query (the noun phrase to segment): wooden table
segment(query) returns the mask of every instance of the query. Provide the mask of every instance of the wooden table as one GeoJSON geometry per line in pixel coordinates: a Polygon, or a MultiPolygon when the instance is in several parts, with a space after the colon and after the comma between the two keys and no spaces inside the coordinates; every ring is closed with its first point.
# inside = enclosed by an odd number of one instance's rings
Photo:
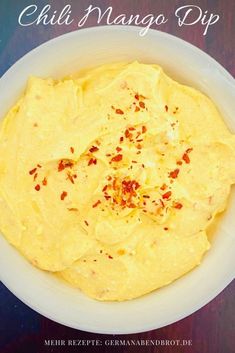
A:
{"type": "MultiPolygon", "coordinates": [[[[30,309],[23,304],[0,283],[0,352],[10,353],[65,352],[125,352],[192,353],[235,353],[235,282],[233,282],[215,299],[199,311],[176,323],[160,329],[136,335],[100,335],[74,330],[55,323],[41,316],[30,309]],[[121,346],[107,346],[107,339],[112,340],[116,339],[135,340],[145,339],[180,340],[192,340],[192,346],[121,346]],[[44,339],[99,339],[103,346],[48,347],[44,345],[44,339]]],[[[157,28],[160,30],[171,33],[188,41],[208,53],[219,62],[234,76],[235,72],[234,54],[235,48],[235,0],[199,0],[195,1],[159,0],[128,0],[117,1],[93,0],[91,5],[98,6],[103,10],[112,4],[114,17],[121,13],[125,13],[128,17],[132,14],[164,13],[169,19],[167,23],[157,28]],[[194,4],[201,7],[203,11],[213,12],[220,15],[220,20],[210,28],[206,36],[202,35],[203,29],[201,25],[179,27],[173,14],[176,8],[188,4],[194,4]]],[[[45,41],[77,28],[75,24],[67,25],[56,25],[52,26],[34,25],[27,27],[19,26],[17,21],[20,13],[24,8],[32,3],[27,0],[17,1],[1,0],[0,5],[0,75],[24,54],[45,41]]],[[[82,13],[90,5],[90,1],[75,0],[69,2],[72,6],[72,10],[75,17],[82,13]]],[[[39,0],[34,2],[41,8],[49,2],[54,9],[59,11],[68,3],[62,0],[52,1],[39,0]]],[[[86,27],[96,25],[96,19],[94,15],[86,23],[86,27]]],[[[100,23],[105,25],[105,20],[100,23]]]]}

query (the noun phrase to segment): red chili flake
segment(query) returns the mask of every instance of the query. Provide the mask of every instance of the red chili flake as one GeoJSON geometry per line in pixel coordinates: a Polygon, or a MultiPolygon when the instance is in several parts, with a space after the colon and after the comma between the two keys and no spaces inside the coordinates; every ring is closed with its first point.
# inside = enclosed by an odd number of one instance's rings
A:
{"type": "Polygon", "coordinates": [[[150,196],[148,195],[143,195],[143,198],[150,198],[150,196]]]}
{"type": "Polygon", "coordinates": [[[34,176],[33,180],[35,181],[38,175],[38,173],[35,173],[34,176]]]}
{"type": "Polygon", "coordinates": [[[140,109],[137,105],[135,108],[135,112],[141,111],[140,110],[140,109]]]}
{"type": "Polygon", "coordinates": [[[180,170],[178,168],[176,169],[175,170],[170,172],[169,177],[173,178],[173,179],[177,178],[180,170]]]}
{"type": "Polygon", "coordinates": [[[128,208],[136,208],[136,205],[132,203],[131,202],[128,206],[128,208]]]}
{"type": "Polygon", "coordinates": [[[111,197],[112,196],[106,195],[104,196],[106,200],[109,200],[111,197]]]}
{"type": "Polygon", "coordinates": [[[142,126],[142,133],[146,133],[147,129],[147,127],[146,126],[142,126]]]}
{"type": "Polygon", "coordinates": [[[145,107],[145,103],[141,101],[140,100],[139,105],[140,107],[144,109],[145,107]]]}
{"type": "Polygon", "coordinates": [[[31,175],[32,175],[36,172],[37,168],[35,168],[29,171],[30,176],[31,175]]]}
{"type": "Polygon", "coordinates": [[[37,167],[39,168],[43,167],[39,164],[37,164],[37,167]]]}
{"type": "Polygon", "coordinates": [[[58,166],[58,170],[59,172],[64,170],[66,168],[74,166],[72,165],[74,164],[70,161],[62,160],[61,159],[58,166]]]}
{"type": "Polygon", "coordinates": [[[97,202],[92,205],[93,208],[97,207],[101,202],[99,199],[97,202]]]}
{"type": "Polygon", "coordinates": [[[113,177],[109,176],[107,178],[108,181],[112,180],[112,178],[113,177]]]}
{"type": "Polygon", "coordinates": [[[128,127],[129,131],[133,131],[137,129],[134,127],[129,127],[129,129],[128,127]]]}
{"type": "Polygon", "coordinates": [[[132,159],[132,163],[137,163],[137,161],[133,160],[132,159]]]}
{"type": "Polygon", "coordinates": [[[162,208],[166,207],[165,206],[164,201],[163,203],[162,199],[159,199],[159,200],[161,204],[162,208]]]}
{"type": "Polygon", "coordinates": [[[95,159],[91,158],[88,163],[88,167],[89,166],[93,164],[96,165],[97,163],[97,159],[93,158],[95,159]]]}
{"type": "Polygon", "coordinates": [[[110,259],[112,259],[114,258],[110,255],[108,255],[109,260],[110,259]]]}
{"type": "Polygon", "coordinates": [[[163,199],[169,199],[172,194],[172,193],[173,192],[169,191],[164,194],[162,196],[163,199]]]}
{"type": "Polygon", "coordinates": [[[166,232],[169,228],[168,227],[164,227],[164,229],[166,232]]]}
{"type": "Polygon", "coordinates": [[[123,142],[124,138],[122,135],[120,138],[120,142],[123,142]]]}
{"type": "Polygon", "coordinates": [[[180,209],[184,206],[180,203],[178,202],[175,202],[173,206],[173,207],[177,209],[180,209]]]}
{"type": "Polygon", "coordinates": [[[71,147],[70,148],[71,153],[74,153],[74,149],[75,148],[71,147]]]}
{"type": "Polygon", "coordinates": [[[60,196],[61,200],[64,200],[67,195],[67,192],[65,191],[63,191],[60,196]]]}
{"type": "Polygon", "coordinates": [[[159,188],[162,190],[166,190],[167,186],[165,183],[159,188]]]}
{"type": "Polygon", "coordinates": [[[145,168],[145,166],[146,165],[142,164],[142,168],[145,168]]]}
{"type": "Polygon", "coordinates": [[[122,148],[118,146],[117,148],[116,146],[116,151],[118,152],[122,151],[122,148]]]}
{"type": "Polygon", "coordinates": [[[121,205],[122,207],[126,206],[126,200],[122,199],[121,201],[121,205]]]}
{"type": "Polygon", "coordinates": [[[184,153],[182,157],[182,159],[186,162],[184,163],[188,164],[190,163],[190,159],[187,153],[184,153]]]}
{"type": "Polygon", "coordinates": [[[119,154],[115,156],[111,159],[111,162],[118,162],[122,160],[123,156],[122,154],[119,154]]]}
{"type": "Polygon", "coordinates": [[[117,109],[115,110],[116,114],[120,114],[123,115],[124,113],[121,109],[117,109]]]}
{"type": "Polygon", "coordinates": [[[186,153],[190,153],[193,149],[194,148],[188,148],[186,151],[186,153]]]}
{"type": "Polygon", "coordinates": [[[144,139],[138,139],[135,141],[140,142],[144,141],[142,140],[144,139]]]}
{"type": "Polygon", "coordinates": [[[88,227],[89,225],[89,224],[85,219],[84,222],[88,227]]]}
{"type": "Polygon", "coordinates": [[[67,175],[67,179],[71,181],[71,183],[75,184],[74,183],[73,175],[72,175],[68,173],[67,175]]]}
{"type": "Polygon", "coordinates": [[[125,137],[128,138],[132,138],[133,134],[132,136],[132,133],[130,133],[129,129],[126,129],[125,132],[125,137]]]}
{"type": "Polygon", "coordinates": [[[38,183],[35,187],[35,190],[38,191],[40,190],[40,185],[38,183]]]}
{"type": "Polygon", "coordinates": [[[135,94],[135,99],[138,100],[139,100],[139,95],[137,94],[135,94]]]}
{"type": "Polygon", "coordinates": [[[142,146],[139,144],[137,144],[136,147],[138,149],[142,149],[142,146]]]}
{"type": "Polygon", "coordinates": [[[42,183],[45,187],[47,184],[47,180],[45,176],[42,182],[42,183]]]}
{"type": "Polygon", "coordinates": [[[92,153],[96,152],[100,149],[96,146],[93,146],[88,150],[92,153]]]}
{"type": "Polygon", "coordinates": [[[105,192],[107,190],[108,186],[109,185],[105,185],[102,190],[102,192],[105,192]]]}
{"type": "Polygon", "coordinates": [[[165,105],[165,111],[168,112],[168,107],[169,106],[165,105]]]}
{"type": "Polygon", "coordinates": [[[176,165],[177,164],[178,165],[182,165],[182,161],[177,161],[176,165]]]}

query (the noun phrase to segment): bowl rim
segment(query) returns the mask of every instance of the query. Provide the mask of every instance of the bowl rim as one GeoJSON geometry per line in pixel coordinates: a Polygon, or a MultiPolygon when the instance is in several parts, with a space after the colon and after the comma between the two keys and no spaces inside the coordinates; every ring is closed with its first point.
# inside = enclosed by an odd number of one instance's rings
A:
{"type": "MultiPolygon", "coordinates": [[[[52,320],[61,324],[72,328],[89,332],[104,334],[127,334],[145,332],[172,324],[188,316],[197,311],[216,297],[234,278],[233,272],[227,274],[227,275],[223,282],[202,300],[195,305],[189,310],[185,311],[180,315],[175,315],[171,320],[167,319],[158,328],[157,324],[147,326],[143,329],[131,329],[133,328],[123,330],[119,328],[114,330],[113,328],[109,330],[100,328],[95,325],[87,324],[85,323],[79,327],[62,320],[60,316],[53,312],[53,314],[47,312],[41,303],[31,302],[30,303],[29,298],[24,298],[20,292],[20,289],[17,290],[12,283],[8,285],[6,278],[4,280],[0,271],[0,279],[5,286],[19,299],[28,306],[40,314],[52,320]]],[[[96,26],[80,29],[60,35],[59,36],[48,40],[28,52],[7,69],[4,74],[0,78],[0,84],[2,80],[6,80],[12,69],[19,65],[24,61],[39,52],[43,48],[50,46],[52,44],[73,36],[75,37],[79,34],[88,34],[93,32],[94,30],[102,33],[104,31],[131,31],[137,34],[143,27],[135,26],[115,25],[109,26],[105,26],[96,26]]],[[[223,77],[226,77],[234,86],[235,82],[233,77],[224,67],[208,54],[199,48],[188,42],[178,37],[171,34],[154,29],[149,29],[148,34],[154,35],[170,39],[175,42],[177,42],[182,46],[189,49],[197,55],[202,56],[212,63],[213,67],[216,67],[223,77]]]]}

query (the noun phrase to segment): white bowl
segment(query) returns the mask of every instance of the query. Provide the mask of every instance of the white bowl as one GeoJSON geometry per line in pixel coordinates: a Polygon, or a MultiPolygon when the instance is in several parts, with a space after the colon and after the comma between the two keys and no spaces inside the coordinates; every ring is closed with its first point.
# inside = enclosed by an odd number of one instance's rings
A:
{"type": "MultiPolygon", "coordinates": [[[[45,316],[55,321],[74,328],[97,333],[121,334],[140,332],[155,329],[177,321],[196,311],[211,300],[225,288],[234,279],[235,259],[234,253],[235,237],[235,195],[234,190],[229,206],[219,225],[216,230],[211,249],[205,257],[200,266],[168,286],[140,298],[130,301],[118,303],[110,303],[100,302],[90,299],[78,290],[68,286],[51,275],[35,268],[31,265],[11,246],[0,235],[0,279],[16,296],[33,309],[45,316]]],[[[135,27],[115,26],[110,27],[106,26],[81,30],[67,34],[43,44],[26,55],[10,68],[0,80],[0,93],[1,97],[0,116],[2,117],[22,92],[24,88],[29,75],[37,75],[43,77],[51,76],[57,78],[75,72],[81,68],[121,60],[137,60],[148,63],[159,63],[169,75],[183,83],[191,85],[206,93],[217,105],[228,125],[235,131],[235,89],[234,80],[227,71],[208,55],[188,43],[168,34],[152,30],[144,37],[139,36],[139,28],[135,27]]]]}

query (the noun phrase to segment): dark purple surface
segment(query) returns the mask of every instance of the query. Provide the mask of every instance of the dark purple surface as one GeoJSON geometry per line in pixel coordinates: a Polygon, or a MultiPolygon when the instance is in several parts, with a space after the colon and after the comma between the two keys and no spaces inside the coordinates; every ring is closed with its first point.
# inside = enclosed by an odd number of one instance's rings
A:
{"type": "MultiPolygon", "coordinates": [[[[194,314],[176,323],[161,329],[135,335],[102,335],[92,334],[68,328],[48,320],[27,307],[5,288],[4,284],[0,284],[0,353],[75,352],[123,352],[192,353],[235,353],[235,281],[218,296],[210,303],[194,314]],[[192,339],[192,346],[165,346],[161,347],[149,346],[140,347],[136,346],[112,347],[104,345],[106,339],[124,339],[163,339],[167,340],[180,339],[192,339]],[[79,346],[69,347],[47,347],[43,344],[45,339],[99,339],[103,343],[101,347],[84,347],[79,346]]],[[[72,0],[68,2],[60,0],[48,1],[43,0],[33,1],[24,0],[20,1],[6,0],[0,0],[0,76],[4,73],[13,63],[33,48],[44,42],[61,34],[77,29],[75,24],[68,26],[42,26],[20,27],[17,22],[18,15],[23,8],[34,3],[41,7],[49,3],[57,10],[61,9],[69,2],[72,6],[74,17],[82,13],[91,3],[104,9],[112,4],[115,17],[121,13],[132,14],[165,13],[169,18],[169,22],[158,29],[171,33],[188,41],[205,51],[217,60],[234,76],[235,72],[234,56],[235,42],[235,0],[193,0],[189,1],[159,0],[147,0],[109,1],[95,0],[91,2],[83,0],[72,0]],[[202,9],[217,13],[221,16],[220,21],[209,29],[207,36],[202,36],[202,28],[199,24],[192,27],[178,27],[173,15],[175,9],[186,4],[192,4],[199,5],[202,9]]],[[[94,17],[89,19],[87,26],[97,25],[94,17]]]]}

